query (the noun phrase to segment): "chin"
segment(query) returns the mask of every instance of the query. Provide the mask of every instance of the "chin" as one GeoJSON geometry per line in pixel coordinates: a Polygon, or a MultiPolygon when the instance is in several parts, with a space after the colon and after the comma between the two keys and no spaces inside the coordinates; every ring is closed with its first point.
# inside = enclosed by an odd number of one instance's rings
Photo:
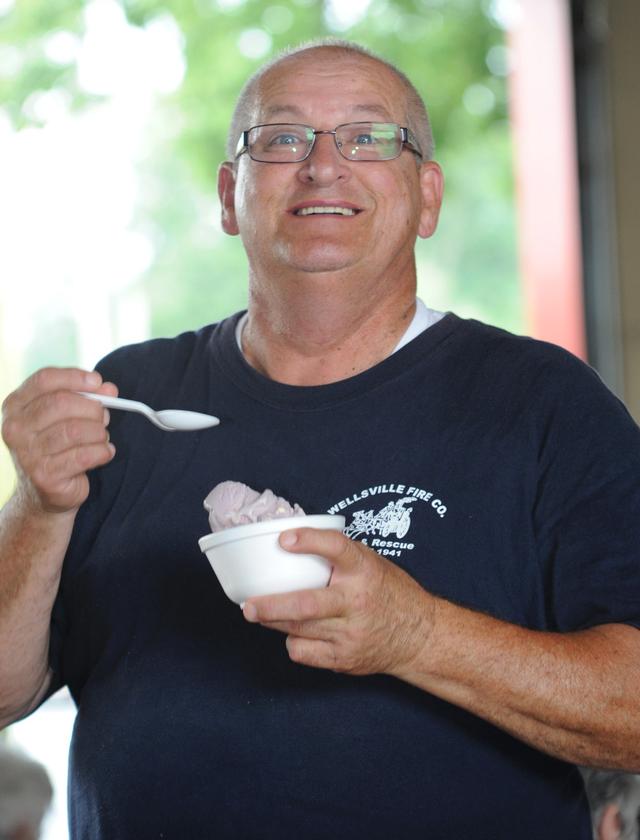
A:
{"type": "Polygon", "coordinates": [[[311,275],[321,275],[332,274],[349,269],[351,267],[349,263],[331,262],[323,262],[321,263],[309,263],[293,265],[292,269],[311,275]]]}
{"type": "Polygon", "coordinates": [[[279,255],[291,269],[312,274],[317,274],[335,272],[351,268],[359,262],[360,258],[352,252],[346,253],[344,249],[322,247],[315,249],[305,249],[303,254],[294,248],[288,249],[288,253],[279,255]]]}

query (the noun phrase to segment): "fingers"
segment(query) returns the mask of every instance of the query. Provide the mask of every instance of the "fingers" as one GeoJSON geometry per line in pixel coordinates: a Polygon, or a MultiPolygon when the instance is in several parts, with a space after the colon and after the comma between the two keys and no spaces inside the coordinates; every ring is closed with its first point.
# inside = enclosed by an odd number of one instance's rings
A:
{"type": "Polygon", "coordinates": [[[373,563],[379,563],[378,556],[360,543],[353,541],[336,531],[306,528],[288,530],[280,536],[280,546],[294,553],[307,553],[321,556],[334,566],[329,586],[323,589],[305,590],[247,600],[243,613],[248,621],[264,623],[287,622],[286,629],[280,626],[286,632],[295,632],[295,627],[291,622],[305,622],[343,617],[353,605],[353,599],[346,588],[340,584],[359,575],[373,563]]]}
{"type": "Polygon", "coordinates": [[[42,461],[29,477],[30,483],[36,493],[42,509],[47,512],[60,512],[72,510],[80,506],[89,494],[89,483],[86,471],[106,464],[115,456],[115,447],[109,444],[79,446],[42,461]]]}
{"type": "Polygon", "coordinates": [[[95,444],[83,444],[53,455],[43,455],[33,469],[31,473],[31,477],[35,484],[46,492],[51,493],[58,491],[60,485],[85,473],[89,470],[110,461],[115,448],[111,448],[106,441],[95,444]]]}
{"type": "Polygon", "coordinates": [[[341,667],[335,656],[335,648],[331,643],[321,640],[312,640],[289,635],[286,640],[286,646],[290,659],[294,662],[312,667],[330,669],[336,671],[348,670],[346,666],[341,667]]]}
{"type": "Polygon", "coordinates": [[[325,588],[314,590],[303,590],[271,596],[264,596],[249,600],[244,604],[243,611],[246,620],[254,623],[259,622],[288,633],[299,632],[303,622],[308,629],[313,621],[324,621],[328,618],[343,616],[346,608],[344,592],[340,589],[325,588]]]}
{"type": "Polygon", "coordinates": [[[283,532],[279,539],[280,545],[288,551],[295,553],[306,553],[319,555],[325,558],[336,568],[346,572],[353,572],[359,570],[365,560],[365,555],[362,544],[350,539],[340,532],[332,530],[305,528],[299,528],[283,532]]]}
{"type": "Polygon", "coordinates": [[[38,434],[58,426],[67,439],[72,440],[77,436],[79,423],[62,428],[62,424],[83,420],[102,423],[103,415],[102,406],[94,401],[89,400],[72,391],[56,391],[38,395],[31,401],[23,405],[17,413],[8,417],[8,432],[10,436],[12,426],[11,422],[13,418],[20,424],[20,432],[27,434],[38,434]]]}
{"type": "Polygon", "coordinates": [[[51,367],[38,370],[33,374],[14,392],[8,396],[3,405],[3,413],[8,405],[12,408],[26,405],[38,396],[44,394],[62,390],[69,391],[87,391],[94,392],[99,391],[103,383],[102,378],[98,372],[82,370],[77,368],[58,368],[51,367]]]}
{"type": "Polygon", "coordinates": [[[37,372],[4,401],[2,435],[13,457],[22,489],[27,491],[27,498],[37,501],[43,510],[69,510],[82,504],[88,492],[87,470],[103,465],[112,459],[115,449],[109,442],[106,426],[109,421],[109,414],[97,401],[85,399],[76,391],[81,390],[116,395],[118,390],[113,383],[104,383],[99,373],[72,368],[46,368],[37,372]]]}
{"type": "Polygon", "coordinates": [[[78,447],[99,443],[105,443],[110,439],[106,427],[110,417],[102,411],[94,412],[92,417],[69,417],[46,427],[41,431],[36,431],[35,440],[40,450],[50,456],[56,455],[78,447]]]}
{"type": "Polygon", "coordinates": [[[301,528],[286,532],[280,538],[281,545],[291,551],[317,554],[326,558],[334,567],[330,583],[326,589],[301,591],[247,600],[243,608],[245,619],[286,634],[290,658],[299,663],[354,674],[399,673],[423,647],[433,621],[433,597],[403,570],[361,543],[350,540],[338,532],[301,528]]]}
{"type": "Polygon", "coordinates": [[[112,383],[104,383],[99,373],[70,368],[46,368],[37,372],[30,377],[14,392],[7,397],[2,405],[4,422],[19,421],[35,431],[39,431],[66,417],[85,417],[99,419],[102,407],[97,402],[88,400],[76,392],[82,390],[113,395],[117,394],[117,387],[112,383]]]}

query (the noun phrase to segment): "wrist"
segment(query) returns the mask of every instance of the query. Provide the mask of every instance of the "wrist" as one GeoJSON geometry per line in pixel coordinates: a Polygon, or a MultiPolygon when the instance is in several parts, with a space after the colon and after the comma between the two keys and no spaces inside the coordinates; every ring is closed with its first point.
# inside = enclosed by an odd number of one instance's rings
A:
{"type": "Polygon", "coordinates": [[[10,518],[18,521],[26,527],[43,531],[71,531],[79,508],[74,508],[66,510],[60,510],[46,509],[35,493],[31,492],[19,484],[14,494],[8,501],[5,509],[10,518]]]}
{"type": "Polygon", "coordinates": [[[398,661],[392,671],[392,675],[404,681],[414,684],[418,681],[422,682],[425,674],[429,672],[435,655],[434,640],[437,620],[439,599],[417,585],[418,591],[417,596],[406,612],[408,624],[404,636],[404,641],[398,661]]]}

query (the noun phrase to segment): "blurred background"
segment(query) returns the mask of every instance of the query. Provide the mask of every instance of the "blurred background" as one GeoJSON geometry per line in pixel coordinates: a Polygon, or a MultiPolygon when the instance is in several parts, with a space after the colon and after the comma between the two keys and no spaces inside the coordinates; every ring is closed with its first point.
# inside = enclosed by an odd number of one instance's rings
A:
{"type": "MultiPolygon", "coordinates": [[[[328,34],[359,42],[401,66],[423,94],[431,114],[437,147],[435,156],[445,171],[447,196],[436,237],[418,244],[419,292],[428,305],[557,342],[589,361],[640,420],[640,239],[637,235],[640,131],[637,91],[640,5],[633,0],[165,0],[0,0],[0,399],[41,365],[77,365],[90,368],[115,346],[192,329],[246,306],[246,263],[239,241],[220,232],[216,175],[235,98],[248,74],[283,47],[328,34]]],[[[28,751],[47,767],[55,787],[54,805],[45,825],[46,840],[66,838],[65,794],[67,750],[75,709],[63,691],[30,718],[11,727],[3,737],[28,751]]],[[[15,480],[8,452],[0,443],[0,504],[9,496],[15,480]]]]}

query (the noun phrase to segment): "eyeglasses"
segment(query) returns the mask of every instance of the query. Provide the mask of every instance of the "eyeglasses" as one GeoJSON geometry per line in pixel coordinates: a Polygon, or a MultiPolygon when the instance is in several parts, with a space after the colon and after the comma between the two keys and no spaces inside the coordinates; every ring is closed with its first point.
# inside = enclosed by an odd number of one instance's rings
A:
{"type": "Polygon", "coordinates": [[[410,130],[393,123],[355,122],[339,125],[333,130],[316,130],[310,126],[297,124],[265,124],[252,127],[242,132],[236,150],[236,160],[246,151],[252,160],[260,162],[277,163],[302,162],[310,155],[318,135],[326,134],[333,135],[337,149],[344,159],[355,161],[386,161],[399,157],[405,147],[421,158],[422,154],[410,130]]]}

